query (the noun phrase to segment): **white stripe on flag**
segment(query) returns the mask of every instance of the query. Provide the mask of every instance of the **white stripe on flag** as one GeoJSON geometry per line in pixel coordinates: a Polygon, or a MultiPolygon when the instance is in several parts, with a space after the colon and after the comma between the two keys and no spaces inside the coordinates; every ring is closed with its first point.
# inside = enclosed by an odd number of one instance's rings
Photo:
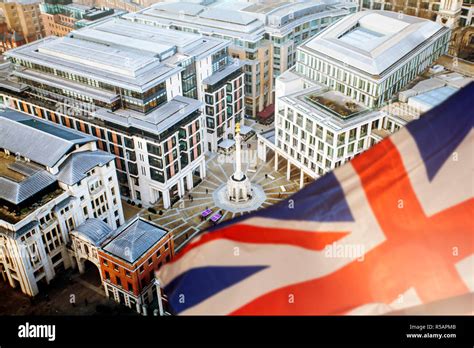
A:
{"type": "Polygon", "coordinates": [[[431,182],[429,181],[423,161],[415,141],[406,128],[402,128],[401,130],[394,134],[391,138],[400,153],[411,183],[418,198],[427,216],[431,216],[439,212],[466,200],[473,197],[474,193],[474,187],[472,184],[472,174],[474,171],[474,156],[472,143],[474,143],[474,131],[471,131],[461,143],[455,151],[445,162],[431,182]],[[441,194],[448,190],[450,194],[441,194]],[[456,180],[452,180],[455,174],[456,180]]]}

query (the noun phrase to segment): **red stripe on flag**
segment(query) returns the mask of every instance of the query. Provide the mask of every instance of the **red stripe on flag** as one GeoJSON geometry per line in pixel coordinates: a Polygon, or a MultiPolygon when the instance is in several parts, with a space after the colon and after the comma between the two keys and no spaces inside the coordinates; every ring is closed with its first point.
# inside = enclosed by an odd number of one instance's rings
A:
{"type": "Polygon", "coordinates": [[[186,246],[180,254],[179,254],[168,264],[176,262],[189,251],[206,243],[220,239],[226,239],[244,243],[267,244],[282,244],[291,245],[313,250],[321,251],[328,245],[339,240],[348,234],[348,232],[339,231],[310,232],[306,232],[290,229],[267,228],[258,226],[248,225],[244,223],[240,223],[229,226],[217,231],[205,234],[197,241],[186,246]]]}

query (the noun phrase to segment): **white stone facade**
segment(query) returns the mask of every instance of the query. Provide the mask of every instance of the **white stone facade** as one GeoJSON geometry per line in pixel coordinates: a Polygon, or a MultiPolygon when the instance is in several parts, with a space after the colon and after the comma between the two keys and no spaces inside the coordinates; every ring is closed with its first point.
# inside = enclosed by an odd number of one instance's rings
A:
{"type": "MultiPolygon", "coordinates": [[[[61,181],[62,164],[67,162],[69,157],[81,153],[93,153],[98,151],[94,140],[86,144],[78,145],[73,152],[65,155],[58,164],[53,167],[43,168],[58,178],[58,187],[55,191],[48,194],[48,198],[43,198],[22,209],[21,215],[13,219],[6,217],[0,220],[0,274],[6,282],[30,296],[34,296],[60,272],[76,265],[70,256],[73,252],[67,244],[71,242],[70,233],[76,227],[91,217],[97,217],[114,229],[124,223],[124,219],[113,157],[103,152],[107,163],[99,163],[89,170],[82,179],[74,183],[61,181]]],[[[20,158],[25,163],[30,163],[34,160],[20,158]]],[[[0,150],[3,154],[5,149],[0,150]]]]}

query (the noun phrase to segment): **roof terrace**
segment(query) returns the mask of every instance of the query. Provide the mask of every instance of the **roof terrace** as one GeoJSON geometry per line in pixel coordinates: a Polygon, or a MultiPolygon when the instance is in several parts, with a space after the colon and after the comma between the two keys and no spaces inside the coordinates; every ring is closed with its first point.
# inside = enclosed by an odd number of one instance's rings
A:
{"type": "Polygon", "coordinates": [[[323,93],[312,93],[305,96],[305,99],[317,106],[342,119],[348,119],[368,110],[367,108],[360,104],[356,102],[351,98],[346,96],[341,93],[334,91],[328,91],[323,93]]]}
{"type": "Polygon", "coordinates": [[[40,167],[35,165],[17,160],[15,156],[8,155],[2,151],[0,154],[0,219],[14,224],[20,221],[33,211],[57,197],[64,192],[64,191],[57,186],[57,182],[55,178],[40,167]]]}

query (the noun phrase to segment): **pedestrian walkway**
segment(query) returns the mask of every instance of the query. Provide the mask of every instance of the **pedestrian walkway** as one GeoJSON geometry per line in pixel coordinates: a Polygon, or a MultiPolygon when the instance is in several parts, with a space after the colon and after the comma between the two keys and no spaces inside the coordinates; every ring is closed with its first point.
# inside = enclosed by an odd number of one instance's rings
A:
{"type": "MultiPolygon", "coordinates": [[[[145,209],[141,210],[140,215],[171,231],[175,238],[175,247],[178,249],[195,234],[215,225],[210,217],[217,212],[222,216],[216,224],[229,219],[241,216],[251,209],[235,210],[226,210],[217,204],[213,195],[216,190],[224,185],[234,170],[233,162],[224,156],[214,156],[206,161],[207,175],[201,183],[189,192],[169,209],[164,209],[159,204],[155,208],[159,214],[151,214],[145,209]],[[201,215],[207,208],[214,212],[204,219],[201,215]],[[190,200],[189,194],[193,197],[190,200]]],[[[260,209],[272,205],[294,193],[299,187],[297,180],[288,181],[285,174],[274,171],[272,154],[269,154],[267,163],[260,162],[244,165],[255,169],[247,173],[252,183],[257,184],[259,188],[258,193],[262,200],[258,205],[260,209]],[[285,186],[285,192],[280,188],[285,186]]],[[[256,151],[256,142],[253,138],[250,142],[250,151],[256,151]]],[[[279,167],[284,168],[284,164],[282,159],[279,167]]]]}

